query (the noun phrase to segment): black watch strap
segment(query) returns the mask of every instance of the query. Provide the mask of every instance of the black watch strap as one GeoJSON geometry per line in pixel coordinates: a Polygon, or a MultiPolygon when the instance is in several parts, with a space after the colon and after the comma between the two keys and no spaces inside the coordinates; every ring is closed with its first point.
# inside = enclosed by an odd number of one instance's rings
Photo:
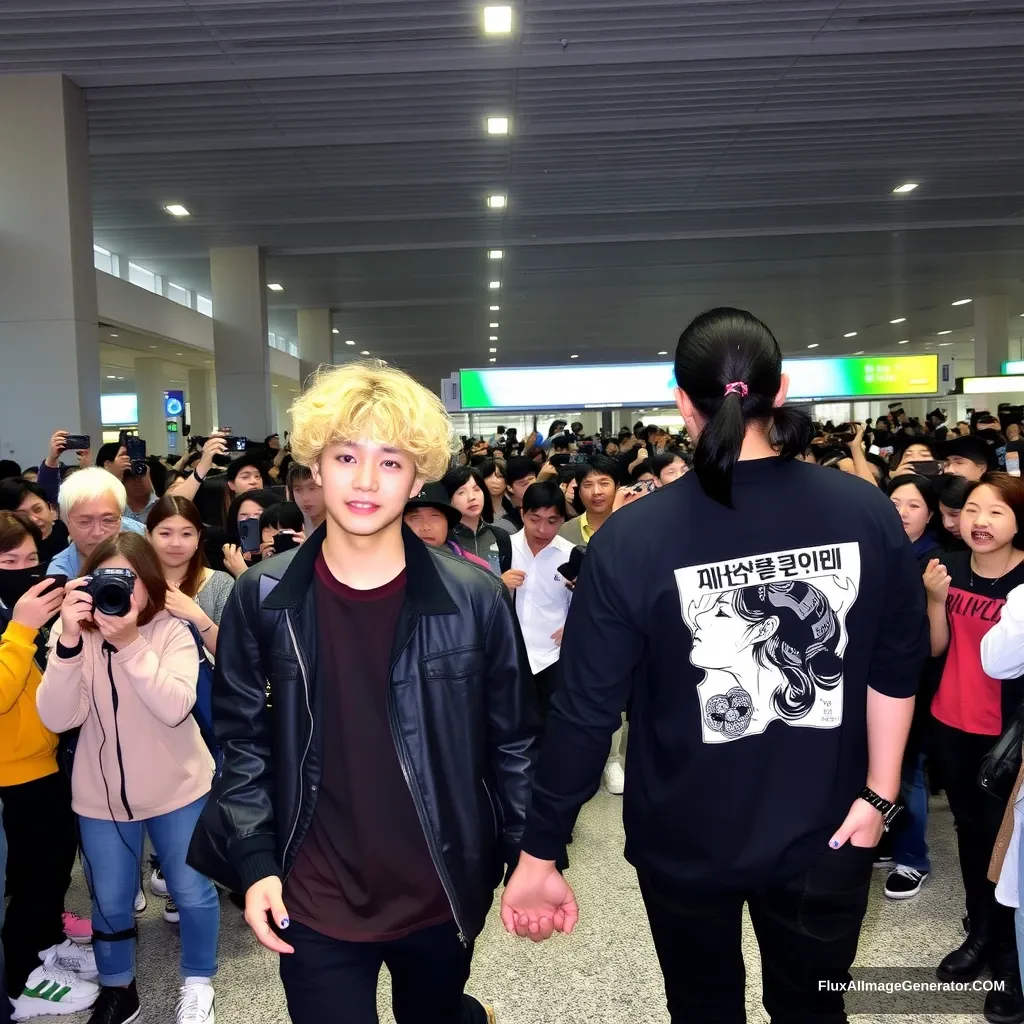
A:
{"type": "Polygon", "coordinates": [[[860,794],[860,798],[864,800],[880,811],[883,817],[887,831],[892,821],[900,811],[900,804],[887,800],[869,787],[865,786],[860,794]]]}

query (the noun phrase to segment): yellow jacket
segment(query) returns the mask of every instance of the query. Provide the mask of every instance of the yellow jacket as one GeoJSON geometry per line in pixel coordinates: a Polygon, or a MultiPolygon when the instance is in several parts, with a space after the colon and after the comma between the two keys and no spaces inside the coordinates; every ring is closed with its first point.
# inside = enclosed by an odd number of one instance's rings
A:
{"type": "Polygon", "coordinates": [[[37,652],[35,642],[37,630],[12,621],[0,637],[0,786],[18,785],[50,775],[58,770],[56,758],[57,736],[43,725],[36,708],[36,692],[43,677],[34,659],[37,652]]]}

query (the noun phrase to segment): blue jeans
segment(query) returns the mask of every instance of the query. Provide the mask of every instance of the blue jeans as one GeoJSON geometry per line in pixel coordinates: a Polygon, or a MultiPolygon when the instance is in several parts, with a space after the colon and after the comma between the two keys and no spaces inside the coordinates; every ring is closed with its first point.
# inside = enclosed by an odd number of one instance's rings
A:
{"type": "MultiPolygon", "coordinates": [[[[135,929],[134,900],[138,890],[144,833],[148,832],[157,855],[170,893],[180,912],[181,976],[211,977],[217,970],[216,956],[219,933],[219,899],[213,883],[186,864],[186,851],[206,800],[206,796],[180,809],[149,819],[125,822],[79,817],[83,858],[93,900],[92,921],[94,933],[120,933],[135,929]]],[[[100,985],[113,987],[128,985],[135,977],[135,938],[103,941],[93,936],[100,985]]]]}
{"type": "Polygon", "coordinates": [[[901,780],[900,796],[905,804],[905,811],[896,825],[893,840],[893,864],[902,864],[923,873],[930,872],[931,868],[926,833],[928,817],[928,790],[923,767],[925,758],[922,753],[915,759],[911,768],[905,771],[901,780]]]}

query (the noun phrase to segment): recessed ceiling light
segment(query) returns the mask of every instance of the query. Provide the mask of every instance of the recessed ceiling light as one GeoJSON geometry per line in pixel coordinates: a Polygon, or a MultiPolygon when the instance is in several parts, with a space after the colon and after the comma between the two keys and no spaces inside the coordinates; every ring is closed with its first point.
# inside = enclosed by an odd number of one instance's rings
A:
{"type": "Polygon", "coordinates": [[[898,344],[903,345],[907,344],[909,343],[909,339],[903,339],[898,342],[898,344]]]}
{"type": "Polygon", "coordinates": [[[942,330],[944,331],[937,332],[939,336],[947,335],[952,333],[952,330],[942,330]]]}
{"type": "Polygon", "coordinates": [[[972,302],[972,298],[963,298],[952,302],[951,306],[959,306],[968,304],[972,302]]]}
{"type": "Polygon", "coordinates": [[[938,347],[945,347],[950,346],[954,343],[948,342],[944,342],[942,343],[938,343],[938,347]]]}
{"type": "Polygon", "coordinates": [[[901,317],[890,320],[890,324],[897,324],[905,322],[906,318],[905,317],[901,317]]]}
{"type": "Polygon", "coordinates": [[[492,209],[501,209],[506,206],[507,198],[505,194],[493,194],[488,196],[487,203],[488,207],[492,209]]]}
{"type": "Polygon", "coordinates": [[[362,356],[369,356],[370,352],[367,350],[363,350],[358,353],[362,356]]]}
{"type": "Polygon", "coordinates": [[[489,259],[495,260],[503,258],[503,250],[497,249],[489,250],[488,255],[489,259]]]}
{"type": "Polygon", "coordinates": [[[497,135],[503,135],[508,134],[509,128],[509,121],[508,117],[502,116],[496,116],[486,118],[486,129],[488,134],[497,135]]]}
{"type": "Polygon", "coordinates": [[[269,290],[276,292],[283,292],[283,286],[279,283],[269,283],[267,286],[269,290]]]}
{"type": "Polygon", "coordinates": [[[126,378],[122,376],[118,376],[117,379],[122,381],[126,378]]]}
{"type": "Polygon", "coordinates": [[[336,335],[340,333],[339,329],[335,328],[332,329],[332,334],[336,335]]]}
{"type": "Polygon", "coordinates": [[[181,357],[179,356],[183,356],[183,353],[181,352],[176,352],[175,355],[181,357]]]}
{"type": "Polygon", "coordinates": [[[489,282],[489,289],[494,290],[500,289],[501,285],[501,281],[493,280],[489,282]]]}
{"type": "Polygon", "coordinates": [[[497,34],[510,33],[512,29],[512,6],[486,6],[483,13],[484,19],[484,31],[488,34],[497,34]]]}
{"type": "Polygon", "coordinates": [[[181,204],[168,204],[164,206],[165,211],[176,217],[186,217],[190,216],[189,210],[181,204]]]}
{"type": "Polygon", "coordinates": [[[488,361],[492,363],[496,362],[496,357],[491,357],[488,361]]]}
{"type": "Polygon", "coordinates": [[[495,335],[490,335],[489,337],[489,341],[497,341],[498,337],[495,335]]]}
{"type": "Polygon", "coordinates": [[[659,351],[657,354],[660,356],[665,356],[669,353],[666,351],[659,351]]]}
{"type": "Polygon", "coordinates": [[[116,376],[114,375],[106,375],[106,379],[116,379],[116,376]]]}
{"type": "Polygon", "coordinates": [[[918,182],[907,181],[897,186],[892,190],[894,194],[905,194],[913,191],[919,186],[918,182]]]}
{"type": "Polygon", "coordinates": [[[149,345],[149,348],[152,349],[157,349],[158,346],[156,345],[149,345]]]}
{"type": "Polygon", "coordinates": [[[496,347],[492,347],[488,349],[490,353],[494,353],[498,352],[496,347]]]}
{"type": "Polygon", "coordinates": [[[115,338],[119,337],[119,334],[111,332],[108,337],[115,338]]]}
{"type": "Polygon", "coordinates": [[[852,354],[856,356],[863,355],[864,355],[865,350],[859,350],[855,352],[852,354]]]}
{"type": "Polygon", "coordinates": [[[570,354],[570,359],[577,359],[579,358],[578,354],[572,354],[571,356],[570,354]]]}
{"type": "Polygon", "coordinates": [[[497,329],[499,326],[499,322],[490,322],[489,324],[489,328],[492,329],[497,329]]]}
{"type": "MultiPolygon", "coordinates": [[[[489,310],[493,312],[497,312],[501,310],[499,305],[490,305],[489,310]]],[[[1024,314],[1020,315],[1024,316],[1024,314]]]]}
{"type": "Polygon", "coordinates": [[[272,387],[276,388],[280,386],[277,384],[272,384],[272,387]]]}
{"type": "Polygon", "coordinates": [[[355,341],[353,340],[346,340],[345,343],[348,346],[353,346],[355,345],[355,341]]]}
{"type": "Polygon", "coordinates": [[[844,338],[849,338],[857,336],[858,332],[854,331],[852,331],[844,334],[844,338]]]}
{"type": "Polygon", "coordinates": [[[808,344],[807,348],[810,349],[814,349],[820,346],[819,345],[818,343],[811,343],[813,344],[808,344]]]}

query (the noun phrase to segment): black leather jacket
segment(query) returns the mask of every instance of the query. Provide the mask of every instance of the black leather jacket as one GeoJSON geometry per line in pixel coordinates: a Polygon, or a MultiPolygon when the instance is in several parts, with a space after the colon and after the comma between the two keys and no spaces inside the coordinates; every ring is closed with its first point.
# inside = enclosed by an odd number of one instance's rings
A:
{"type": "MultiPolygon", "coordinates": [[[[404,528],[407,576],[406,595],[392,650],[390,681],[391,733],[432,857],[464,938],[479,934],[505,864],[516,860],[524,823],[538,729],[526,653],[507,591],[496,577],[449,552],[429,548],[404,528]]],[[[214,727],[225,754],[224,769],[211,794],[190,846],[189,863],[201,872],[239,893],[269,874],[286,878],[312,819],[321,777],[321,751],[326,737],[318,709],[323,681],[319,664],[314,569],[326,530],[322,527],[300,548],[264,561],[239,578],[220,624],[213,703],[214,727]]]]}

